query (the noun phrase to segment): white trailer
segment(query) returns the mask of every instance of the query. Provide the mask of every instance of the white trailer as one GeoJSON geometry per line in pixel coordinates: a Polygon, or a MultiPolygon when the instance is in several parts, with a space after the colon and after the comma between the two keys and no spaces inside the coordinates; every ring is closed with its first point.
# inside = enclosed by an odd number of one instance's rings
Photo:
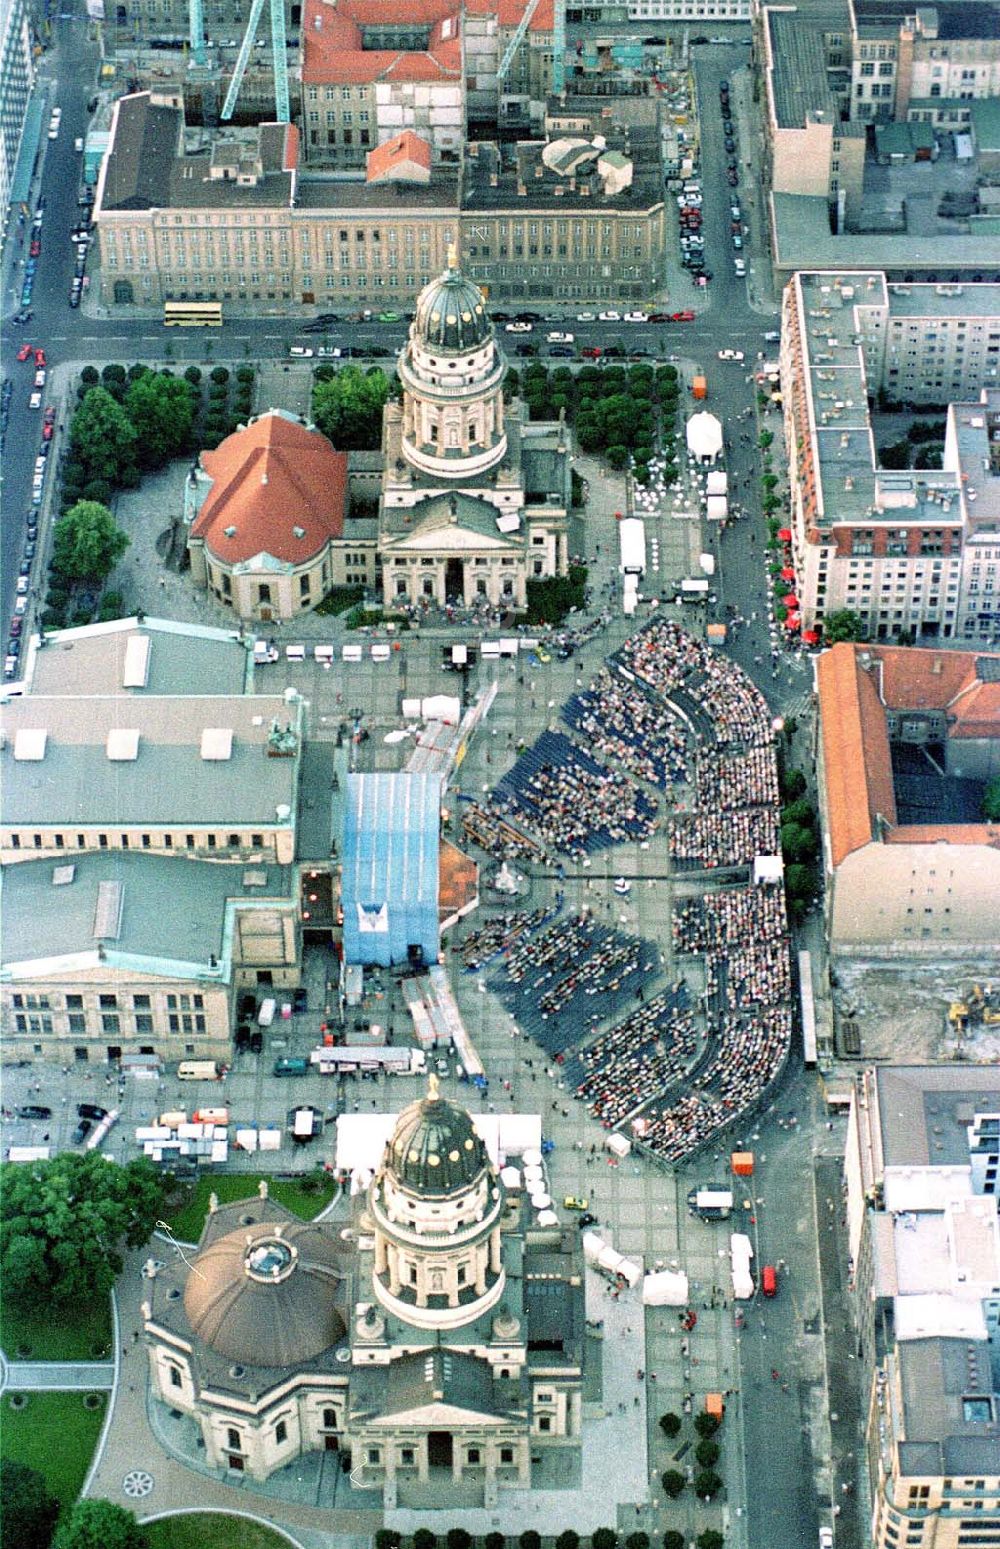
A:
{"type": "Polygon", "coordinates": [[[625,518],[619,522],[620,572],[624,575],[633,575],[641,577],[646,571],[646,550],[644,522],[638,518],[625,518]]]}
{"type": "Polygon", "coordinates": [[[753,1248],[749,1238],[743,1233],[732,1233],[730,1241],[731,1270],[734,1299],[747,1300],[752,1298],[754,1293],[754,1284],[750,1266],[753,1256],[753,1248]]]}

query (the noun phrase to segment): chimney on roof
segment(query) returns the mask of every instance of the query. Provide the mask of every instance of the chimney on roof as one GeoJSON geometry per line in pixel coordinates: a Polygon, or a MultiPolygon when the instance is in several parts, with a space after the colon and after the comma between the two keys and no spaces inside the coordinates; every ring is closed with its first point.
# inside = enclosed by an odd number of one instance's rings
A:
{"type": "Polygon", "coordinates": [[[941,675],[943,668],[942,659],[936,655],[932,663],[931,670],[933,675],[941,675]]]}
{"type": "Polygon", "coordinates": [[[261,482],[262,486],[266,486],[268,483],[268,476],[266,472],[263,472],[261,478],[261,482]]]}

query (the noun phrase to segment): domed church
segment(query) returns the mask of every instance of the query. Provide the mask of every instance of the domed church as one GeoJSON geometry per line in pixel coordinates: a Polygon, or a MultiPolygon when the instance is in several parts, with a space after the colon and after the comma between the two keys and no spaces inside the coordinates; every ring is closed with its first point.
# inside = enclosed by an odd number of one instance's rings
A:
{"type": "Polygon", "coordinates": [[[403,391],[401,404],[386,405],[383,432],[384,466],[378,541],[385,605],[491,606],[504,610],[525,607],[527,580],[567,573],[570,482],[568,433],[562,421],[531,423],[517,399],[505,405],[503,389],[508,367],[479,288],[461,274],[453,247],[445,272],[423,289],[397,367],[403,391]]]}
{"type": "Polygon", "coordinates": [[[464,1504],[494,1505],[502,1487],[530,1488],[536,1469],[552,1475],[551,1451],[559,1451],[559,1473],[569,1480],[578,1473],[586,1335],[582,1252],[574,1228],[541,1230],[517,1192],[508,1193],[469,1112],[441,1095],[433,1076],[427,1094],[401,1112],[369,1190],[329,1221],[304,1223],[266,1195],[220,1207],[214,1198],[196,1254],[153,1271],[144,1311],[153,1397],[170,1412],[179,1454],[194,1455],[224,1476],[262,1480],[312,1450],[340,1451],[354,1487],[380,1492],[385,1507],[439,1507],[459,1480],[464,1504]]]}

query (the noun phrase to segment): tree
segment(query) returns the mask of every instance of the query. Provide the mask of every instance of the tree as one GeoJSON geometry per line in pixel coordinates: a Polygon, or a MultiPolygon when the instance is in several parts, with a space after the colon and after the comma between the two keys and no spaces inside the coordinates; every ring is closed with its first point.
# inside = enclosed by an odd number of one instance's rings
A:
{"type": "Polygon", "coordinates": [[[138,456],[145,466],[155,468],[188,450],[195,406],[195,392],[188,381],[163,374],[150,372],[130,383],[122,404],[136,431],[138,456]]]}
{"type": "Polygon", "coordinates": [[[136,431],[125,411],[104,387],[96,386],[88,389],[72,418],[69,434],[70,447],[76,455],[87,478],[105,478],[112,486],[118,482],[121,470],[135,462],[136,431]]]}
{"type": "Polygon", "coordinates": [[[472,1536],[464,1527],[453,1527],[446,1532],[447,1549],[471,1549],[472,1543],[472,1536]]]}
{"type": "Polygon", "coordinates": [[[723,1482],[720,1476],[711,1469],[705,1469],[697,1474],[694,1481],[694,1489],[698,1496],[712,1498],[722,1486],[723,1482]]]}
{"type": "Polygon", "coordinates": [[[58,1499],[51,1494],[44,1478],[37,1470],[5,1456],[0,1456],[0,1520],[6,1540],[20,1549],[48,1549],[60,1509],[58,1499]]]}
{"type": "Polygon", "coordinates": [[[717,1442],[710,1438],[705,1438],[698,1443],[695,1455],[700,1466],[707,1469],[712,1468],[718,1461],[720,1453],[720,1448],[717,1442]]]}
{"type": "Polygon", "coordinates": [[[794,863],[787,866],[785,872],[785,882],[786,894],[790,901],[796,901],[803,902],[811,898],[815,887],[815,875],[812,867],[801,863],[794,863]]]}
{"type": "Polygon", "coordinates": [[[617,442],[607,446],[605,455],[609,466],[616,471],[624,468],[628,460],[628,450],[626,444],[617,442]]]}
{"type": "Polygon", "coordinates": [[[143,1158],[122,1166],[110,1164],[95,1151],[79,1154],[66,1153],[30,1165],[6,1164],[0,1170],[0,1270],[7,1295],[16,1302],[48,1305],[107,1296],[122,1267],[121,1246],[138,1247],[147,1241],[162,1208],[163,1183],[153,1164],[143,1158]]]}
{"type": "Polygon", "coordinates": [[[556,1549],[578,1549],[580,1542],[580,1535],[574,1529],[566,1529],[557,1536],[556,1543],[556,1549]]]}
{"type": "Polygon", "coordinates": [[[591,1549],[617,1549],[618,1537],[616,1530],[610,1527],[602,1527],[595,1530],[591,1535],[591,1549]]]}
{"type": "Polygon", "coordinates": [[[681,1418],[676,1413],[668,1412],[661,1416],[659,1420],[659,1426],[666,1437],[672,1438],[678,1435],[682,1426],[681,1418]]]}
{"type": "Polygon", "coordinates": [[[413,1549],[437,1549],[438,1540],[437,1535],[427,1528],[419,1528],[414,1532],[413,1539],[413,1549]]]}
{"type": "Polygon", "coordinates": [[[807,784],[804,772],[794,766],[789,768],[781,770],[779,782],[782,798],[787,802],[796,801],[806,790],[807,784]]]}
{"type": "Polygon", "coordinates": [[[694,1421],[694,1427],[701,1438],[711,1438],[720,1427],[721,1421],[719,1417],[703,1410],[696,1417],[694,1421]]]}
{"type": "Polygon", "coordinates": [[[98,502],[81,500],[56,522],[53,531],[53,565],[70,579],[102,581],[110,572],[129,545],[129,537],[117,527],[109,510],[98,502]]]}
{"type": "Polygon", "coordinates": [[[338,449],[377,449],[381,440],[382,412],[389,394],[389,384],[384,372],[377,368],[364,373],[360,368],[352,366],[339,371],[331,381],[315,383],[312,398],[312,417],[319,430],[327,436],[338,449]]]}
{"type": "Polygon", "coordinates": [[[376,1531],[375,1538],[375,1549],[400,1549],[402,1535],[397,1529],[381,1528],[376,1531]]]}
{"type": "Polygon", "coordinates": [[[839,609],[827,616],[824,623],[824,640],[831,645],[844,641],[860,641],[863,636],[863,627],[859,615],[851,609],[839,609]]]}
{"type": "Polygon", "coordinates": [[[675,1529],[669,1529],[664,1533],[663,1542],[663,1549],[686,1549],[686,1545],[687,1541],[682,1533],[675,1529]]]}
{"type": "Polygon", "coordinates": [[[1000,821],[1000,776],[996,776],[989,781],[984,792],[982,803],[983,816],[987,821],[994,822],[1000,821]]]}
{"type": "Polygon", "coordinates": [[[532,1529],[526,1529],[520,1534],[518,1539],[519,1549],[541,1549],[541,1538],[538,1532],[532,1529]]]}
{"type": "Polygon", "coordinates": [[[98,1499],[86,1499],[75,1503],[60,1525],[53,1542],[53,1549],[148,1549],[149,1537],[147,1529],[137,1522],[133,1513],[109,1501],[98,1499]]]}
{"type": "Polygon", "coordinates": [[[789,862],[804,862],[814,858],[817,847],[817,839],[814,831],[794,823],[782,823],[780,833],[783,857],[789,862]]]}
{"type": "Polygon", "coordinates": [[[628,1535],[625,1540],[626,1549],[650,1549],[650,1537],[645,1531],[639,1530],[628,1535]]]}
{"type": "Polygon", "coordinates": [[[816,813],[810,802],[804,799],[799,799],[782,808],[781,815],[781,823],[791,823],[806,827],[814,827],[816,820],[816,813]]]}
{"type": "Polygon", "coordinates": [[[93,386],[98,384],[100,380],[100,374],[95,367],[88,365],[83,368],[81,372],[81,384],[85,387],[93,386]]]}
{"type": "Polygon", "coordinates": [[[715,1529],[706,1529],[701,1533],[696,1541],[697,1549],[724,1549],[724,1539],[722,1533],[715,1529]]]}
{"type": "Polygon", "coordinates": [[[905,469],[909,467],[911,448],[910,443],[905,438],[897,442],[878,448],[878,456],[879,466],[888,470],[894,470],[905,469]]]}
{"type": "Polygon", "coordinates": [[[502,1533],[497,1531],[493,1531],[486,1534],[484,1538],[484,1549],[506,1549],[506,1536],[502,1533]]]}
{"type": "Polygon", "coordinates": [[[667,1470],[662,1474],[661,1481],[664,1490],[668,1497],[677,1498],[685,1488],[686,1478],[684,1474],[677,1470],[667,1470]]]}

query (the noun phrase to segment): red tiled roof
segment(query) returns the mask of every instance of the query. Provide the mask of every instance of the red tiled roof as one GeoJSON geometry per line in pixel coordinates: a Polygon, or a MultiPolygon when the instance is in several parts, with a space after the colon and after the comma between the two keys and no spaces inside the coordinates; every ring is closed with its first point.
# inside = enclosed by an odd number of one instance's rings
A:
{"type": "Polygon", "coordinates": [[[303,82],[307,84],[363,84],[380,80],[411,82],[461,79],[460,9],[455,0],[400,0],[388,15],[383,0],[340,0],[336,7],[325,0],[306,0],[303,22],[303,82]],[[393,24],[426,25],[429,29],[428,50],[364,49],[364,28],[385,25],[390,19],[393,24]]]}
{"type": "MultiPolygon", "coordinates": [[[[493,0],[487,11],[496,10],[500,28],[516,28],[523,16],[528,0],[493,0]]],[[[527,29],[532,32],[540,32],[551,31],[554,26],[554,0],[540,0],[527,29]]]]}
{"type": "Polygon", "coordinates": [[[241,563],[264,551],[283,563],[308,563],[329,541],[342,536],[347,483],[347,456],[335,450],[323,435],[273,412],[226,438],[216,450],[202,453],[201,465],[214,482],[191,529],[192,537],[204,539],[208,549],[223,564],[241,563]]]}
{"type": "Polygon", "coordinates": [[[893,829],[886,835],[889,843],[919,844],[944,843],[960,845],[988,845],[1000,849],[1000,829],[997,825],[966,823],[968,824],[904,825],[893,829]]]}
{"type": "Polygon", "coordinates": [[[366,160],[366,181],[371,182],[396,176],[406,176],[408,167],[413,165],[429,172],[431,165],[431,148],[429,143],[411,130],[406,130],[368,153],[366,160]]]}
{"type": "Polygon", "coordinates": [[[950,724],[948,732],[949,738],[1000,738],[1000,682],[983,682],[977,679],[967,690],[963,689],[950,702],[948,707],[950,724]]]}
{"type": "Polygon", "coordinates": [[[881,664],[883,698],[887,707],[893,709],[944,709],[961,689],[976,680],[975,657],[973,653],[942,650],[895,647],[875,647],[870,649],[881,664]]]}
{"type": "Polygon", "coordinates": [[[823,653],[817,662],[817,684],[823,754],[826,814],[833,867],[837,867],[853,851],[871,842],[876,835],[875,820],[877,815],[894,825],[896,816],[888,733],[875,679],[859,664],[853,645],[842,643],[823,653]]]}

